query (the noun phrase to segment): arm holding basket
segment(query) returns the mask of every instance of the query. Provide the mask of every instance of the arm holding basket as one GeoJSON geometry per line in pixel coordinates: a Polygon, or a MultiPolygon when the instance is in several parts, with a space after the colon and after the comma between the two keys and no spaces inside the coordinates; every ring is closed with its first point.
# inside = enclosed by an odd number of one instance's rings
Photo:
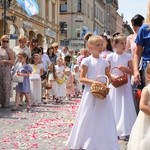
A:
{"type": "Polygon", "coordinates": [[[120,66],[118,66],[119,69],[127,74],[132,75],[133,75],[133,66],[132,61],[131,59],[128,63],[128,67],[120,66]]]}
{"type": "Polygon", "coordinates": [[[86,65],[82,65],[80,75],[80,82],[82,82],[90,85],[91,87],[91,92],[93,95],[95,97],[101,100],[106,98],[106,97],[109,92],[108,83],[109,85],[109,80],[107,76],[105,76],[108,75],[109,77],[109,73],[110,67],[106,67],[105,69],[105,73],[107,75],[101,75],[98,74],[97,78],[95,79],[97,80],[93,80],[86,78],[86,76],[88,71],[88,67],[86,65]],[[105,77],[106,78],[106,82],[101,82],[100,78],[102,77],[105,77]]]}

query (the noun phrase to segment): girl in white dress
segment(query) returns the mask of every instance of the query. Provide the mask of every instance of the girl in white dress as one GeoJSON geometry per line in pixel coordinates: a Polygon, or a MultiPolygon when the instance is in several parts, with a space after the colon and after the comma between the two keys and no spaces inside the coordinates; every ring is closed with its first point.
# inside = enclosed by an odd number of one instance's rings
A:
{"type": "MultiPolygon", "coordinates": [[[[116,69],[112,71],[113,75],[118,76],[122,75],[122,73],[121,71],[125,72],[128,76],[128,83],[116,88],[111,84],[110,85],[110,92],[109,92],[112,103],[114,113],[116,124],[117,131],[118,133],[118,137],[123,140],[128,140],[131,130],[136,118],[136,112],[135,110],[133,98],[131,84],[130,79],[130,75],[134,74],[133,73],[133,71],[131,55],[127,53],[124,53],[126,46],[126,39],[124,36],[120,35],[119,35],[115,37],[114,36],[113,42],[115,50],[115,52],[108,55],[106,59],[110,63],[111,69],[115,67],[117,67],[120,69],[119,71],[116,69]]],[[[112,73],[111,76],[112,78],[112,73]]]]}
{"type": "Polygon", "coordinates": [[[55,65],[55,67],[57,79],[56,82],[57,80],[58,90],[58,100],[57,98],[56,103],[62,103],[63,100],[66,96],[66,91],[65,76],[65,68],[63,64],[63,60],[60,56],[56,61],[57,65],[55,65]]]}
{"type": "Polygon", "coordinates": [[[80,82],[80,74],[79,65],[74,65],[74,72],[73,73],[75,81],[75,97],[78,97],[82,92],[82,84],[80,82]]]}
{"type": "Polygon", "coordinates": [[[148,63],[146,70],[146,79],[148,84],[147,85],[142,91],[142,93],[140,101],[140,111],[137,118],[135,123],[132,129],[128,145],[128,150],[149,150],[150,148],[150,63],[148,63]]]}
{"type": "Polygon", "coordinates": [[[56,73],[54,64],[51,63],[48,67],[47,75],[46,79],[49,80],[47,81],[52,83],[52,88],[50,89],[46,89],[46,101],[45,99],[44,103],[47,103],[50,98],[50,94],[51,96],[52,94],[53,100],[57,100],[58,98],[58,86],[56,80],[56,73]]]}
{"type": "Polygon", "coordinates": [[[97,81],[95,81],[98,75],[108,75],[109,70],[109,66],[108,62],[98,55],[102,52],[103,48],[103,41],[102,37],[98,36],[91,36],[88,40],[88,46],[92,55],[82,60],[81,67],[80,81],[84,83],[85,84],[85,88],[82,97],[81,101],[75,121],[74,125],[71,131],[67,144],[68,148],[72,150],[86,149],[87,150],[119,150],[117,135],[113,113],[113,111],[109,95],[107,95],[107,97],[102,100],[97,98],[92,95],[91,90],[91,84],[97,81]]]}
{"type": "Polygon", "coordinates": [[[68,68],[65,68],[65,72],[66,86],[66,100],[71,100],[71,97],[75,95],[75,90],[74,81],[74,77],[72,73],[70,68],[66,67],[68,68]]]}
{"type": "Polygon", "coordinates": [[[43,75],[44,69],[42,64],[40,64],[40,61],[41,59],[39,54],[34,54],[32,60],[33,58],[33,64],[31,64],[33,71],[31,75],[30,76],[30,82],[31,94],[31,98],[33,105],[36,105],[41,104],[42,95],[41,82],[41,77],[39,76],[43,75]]]}

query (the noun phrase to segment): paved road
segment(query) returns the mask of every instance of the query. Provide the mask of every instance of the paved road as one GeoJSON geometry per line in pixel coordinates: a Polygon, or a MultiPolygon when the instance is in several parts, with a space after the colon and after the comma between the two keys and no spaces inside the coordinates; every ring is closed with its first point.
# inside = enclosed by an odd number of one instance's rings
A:
{"type": "MultiPolygon", "coordinates": [[[[11,107],[6,109],[0,108],[0,150],[67,150],[66,146],[65,146],[68,135],[70,132],[76,113],[80,100],[81,99],[75,99],[77,100],[66,101],[62,104],[58,105],[51,101],[47,104],[46,105],[44,104],[39,107],[34,107],[31,112],[26,112],[25,110],[25,106],[21,107],[20,106],[20,111],[16,112],[12,112],[11,107]]],[[[122,141],[119,141],[120,145],[120,150],[125,150],[126,148],[126,142],[122,141]]],[[[11,101],[11,105],[14,104],[13,98],[11,101]]]]}

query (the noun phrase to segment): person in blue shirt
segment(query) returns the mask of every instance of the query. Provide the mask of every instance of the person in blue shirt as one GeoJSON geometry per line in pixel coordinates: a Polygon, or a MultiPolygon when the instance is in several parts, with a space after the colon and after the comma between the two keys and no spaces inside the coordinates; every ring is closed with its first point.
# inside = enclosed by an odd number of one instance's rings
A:
{"type": "MultiPolygon", "coordinates": [[[[144,21],[144,17],[142,15],[138,14],[136,14],[131,20],[132,27],[134,31],[134,33],[129,35],[127,38],[126,47],[126,51],[130,53],[131,53],[132,57],[133,60],[134,53],[136,48],[137,48],[136,46],[135,39],[136,39],[139,28],[141,27],[144,21]]],[[[138,114],[139,110],[139,99],[138,95],[139,91],[141,94],[141,85],[139,85],[136,83],[135,83],[133,79],[134,79],[132,75],[131,80],[133,92],[134,102],[137,114],[138,114]]]]}
{"type": "Polygon", "coordinates": [[[145,69],[147,65],[147,64],[150,60],[150,0],[148,0],[148,6],[147,13],[144,23],[140,28],[138,31],[137,36],[135,41],[136,45],[136,46],[133,58],[134,75],[134,81],[140,85],[142,90],[145,85],[145,77],[144,75],[145,69]]]}

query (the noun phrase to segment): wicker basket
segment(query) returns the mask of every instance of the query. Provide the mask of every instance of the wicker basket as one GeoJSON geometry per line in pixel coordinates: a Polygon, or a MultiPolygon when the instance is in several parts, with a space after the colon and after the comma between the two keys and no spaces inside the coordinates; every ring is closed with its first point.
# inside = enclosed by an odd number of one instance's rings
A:
{"type": "Polygon", "coordinates": [[[43,87],[45,87],[45,89],[51,89],[53,85],[52,86],[52,82],[47,80],[46,78],[42,83],[43,87]]]}
{"type": "Polygon", "coordinates": [[[110,73],[112,74],[112,70],[117,69],[121,71],[123,75],[120,76],[116,78],[111,78],[111,83],[115,88],[116,86],[116,88],[121,86],[127,83],[128,83],[128,78],[127,74],[126,74],[121,70],[117,67],[115,67],[111,69],[110,73]]]}
{"type": "Polygon", "coordinates": [[[106,78],[106,82],[104,82],[106,83],[102,82],[97,83],[99,82],[93,82],[91,86],[91,93],[97,98],[101,100],[105,98],[106,98],[106,97],[109,92],[108,84],[109,80],[107,76],[103,75],[101,75],[97,77],[96,81],[99,81],[101,77],[105,77],[106,78]]]}

